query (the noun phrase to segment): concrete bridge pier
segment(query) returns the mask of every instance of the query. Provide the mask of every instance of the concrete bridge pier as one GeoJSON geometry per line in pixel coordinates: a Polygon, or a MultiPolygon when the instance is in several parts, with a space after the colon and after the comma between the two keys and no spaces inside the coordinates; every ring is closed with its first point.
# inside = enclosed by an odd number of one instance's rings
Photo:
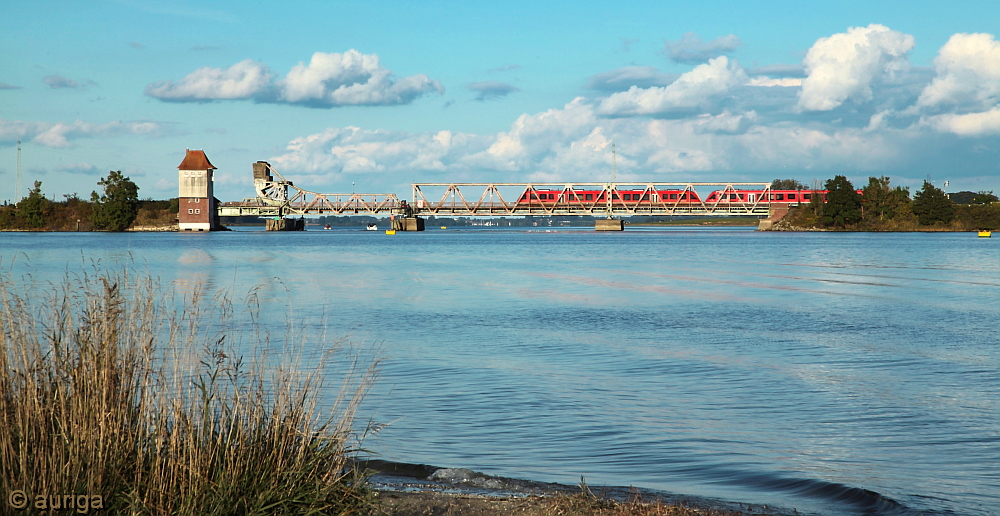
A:
{"type": "Polygon", "coordinates": [[[624,231],[624,221],[620,219],[596,219],[595,222],[595,231],[624,231]]]}
{"type": "Polygon", "coordinates": [[[423,218],[416,216],[412,216],[410,217],[396,217],[391,221],[392,225],[391,229],[398,231],[425,231],[425,222],[423,218]]]}
{"type": "Polygon", "coordinates": [[[266,231],[303,231],[305,223],[304,219],[300,218],[299,219],[281,218],[268,218],[265,223],[266,231]]]}
{"type": "Polygon", "coordinates": [[[764,219],[760,219],[758,226],[758,230],[763,231],[771,230],[775,223],[776,223],[787,215],[789,211],[788,204],[782,205],[775,203],[769,207],[769,216],[764,219]]]}

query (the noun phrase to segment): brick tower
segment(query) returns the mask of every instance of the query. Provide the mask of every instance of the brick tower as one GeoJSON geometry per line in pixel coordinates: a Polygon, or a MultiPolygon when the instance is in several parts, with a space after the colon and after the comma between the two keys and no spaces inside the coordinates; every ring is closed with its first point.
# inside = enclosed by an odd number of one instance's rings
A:
{"type": "Polygon", "coordinates": [[[213,172],[216,168],[209,161],[203,150],[186,150],[186,156],[178,167],[179,197],[178,201],[179,205],[178,218],[180,231],[209,231],[217,229],[217,212],[213,184],[214,180],[213,172]]]}

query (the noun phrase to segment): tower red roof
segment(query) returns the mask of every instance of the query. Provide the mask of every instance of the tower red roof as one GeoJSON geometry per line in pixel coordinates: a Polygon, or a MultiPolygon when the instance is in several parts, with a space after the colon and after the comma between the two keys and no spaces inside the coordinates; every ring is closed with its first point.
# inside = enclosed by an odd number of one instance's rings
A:
{"type": "Polygon", "coordinates": [[[203,150],[193,150],[187,149],[185,158],[177,168],[180,170],[202,170],[217,169],[209,161],[203,150]]]}

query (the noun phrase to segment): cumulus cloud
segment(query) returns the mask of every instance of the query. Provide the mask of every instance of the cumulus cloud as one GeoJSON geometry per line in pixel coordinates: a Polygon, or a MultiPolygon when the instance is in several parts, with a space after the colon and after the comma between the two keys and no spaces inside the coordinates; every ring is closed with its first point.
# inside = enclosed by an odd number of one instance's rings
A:
{"type": "Polygon", "coordinates": [[[922,120],[924,124],[928,125],[941,132],[947,132],[963,136],[1000,135],[1000,107],[995,107],[987,111],[963,114],[955,114],[951,113],[932,116],[922,120]]]}
{"type": "Polygon", "coordinates": [[[266,95],[270,87],[273,75],[266,66],[253,60],[247,59],[224,69],[206,67],[196,70],[179,81],[162,81],[148,85],[145,90],[145,94],[165,101],[188,102],[219,100],[248,99],[266,95]]]}
{"type": "Polygon", "coordinates": [[[742,43],[738,37],[732,34],[709,41],[704,43],[697,34],[691,32],[684,34],[679,41],[666,41],[662,53],[668,56],[670,60],[680,63],[691,64],[697,64],[735,51],[742,43]]]}
{"type": "Polygon", "coordinates": [[[674,112],[690,112],[706,109],[711,101],[728,92],[733,88],[746,83],[748,79],[745,73],[736,61],[731,61],[725,56],[720,56],[681,75],[675,82],[665,87],[640,88],[634,86],[625,92],[616,93],[603,100],[600,104],[599,112],[604,115],[615,116],[625,116],[666,114],[674,112]]]}
{"type": "Polygon", "coordinates": [[[346,175],[363,175],[371,183],[406,184],[422,173],[446,173],[449,181],[606,181],[610,177],[611,141],[617,142],[619,180],[721,180],[720,174],[757,172],[771,174],[775,169],[820,170],[883,170],[888,166],[898,166],[911,138],[888,131],[866,133],[862,128],[826,130],[788,124],[762,125],[756,112],[701,115],[689,119],[609,118],[599,116],[594,103],[580,97],[558,109],[519,116],[507,130],[491,136],[449,132],[412,133],[369,130],[354,127],[334,128],[290,142],[284,154],[272,159],[283,171],[303,178],[301,185],[340,180],[346,175]]]}
{"type": "Polygon", "coordinates": [[[313,107],[331,107],[351,105],[381,105],[406,104],[427,93],[445,91],[440,83],[422,74],[398,78],[380,64],[376,54],[363,54],[353,49],[343,53],[315,52],[308,63],[300,63],[291,69],[285,78],[278,80],[266,65],[248,59],[225,69],[207,67],[197,70],[179,81],[164,81],[148,85],[145,94],[165,101],[184,102],[199,102],[221,100],[246,100],[303,105],[313,107]]]}
{"type": "Polygon", "coordinates": [[[757,114],[754,110],[741,114],[734,114],[726,111],[718,115],[714,115],[704,114],[693,120],[693,129],[696,133],[741,134],[747,132],[758,118],[757,114]]]}
{"type": "Polygon", "coordinates": [[[324,132],[291,140],[286,149],[286,153],[273,159],[280,167],[307,173],[322,181],[332,181],[348,174],[380,173],[411,170],[434,171],[443,171],[461,161],[462,157],[482,150],[487,144],[487,138],[479,136],[449,131],[415,134],[395,131],[365,130],[357,127],[329,128],[324,132]]]}
{"type": "Polygon", "coordinates": [[[144,121],[122,122],[118,121],[102,124],[95,124],[82,121],[49,123],[45,122],[29,122],[0,119],[0,143],[10,144],[18,139],[28,140],[45,146],[59,148],[71,147],[71,140],[86,138],[96,138],[135,135],[151,137],[158,137],[174,133],[171,127],[163,123],[144,121]]]}
{"type": "Polygon", "coordinates": [[[512,85],[498,81],[485,81],[468,84],[468,89],[476,93],[475,100],[482,101],[504,97],[512,93],[520,90],[512,85]]]}
{"type": "Polygon", "coordinates": [[[954,108],[979,111],[995,107],[1000,101],[1000,42],[996,41],[991,34],[954,34],[940,50],[934,62],[936,75],[932,82],[922,91],[917,103],[919,108],[954,108]]]}
{"type": "Polygon", "coordinates": [[[592,90],[607,92],[614,92],[625,91],[634,86],[641,88],[647,88],[657,86],[666,86],[672,83],[678,78],[680,74],[670,74],[661,72],[657,68],[649,66],[629,66],[591,76],[588,81],[586,87],[592,90]]]}
{"type": "Polygon", "coordinates": [[[881,25],[873,24],[866,27],[852,27],[846,32],[819,39],[809,50],[804,61],[807,76],[803,83],[799,97],[798,108],[808,111],[827,111],[837,108],[847,100],[870,100],[872,96],[872,83],[885,77],[890,77],[908,67],[907,55],[914,46],[914,38],[881,25]]]}

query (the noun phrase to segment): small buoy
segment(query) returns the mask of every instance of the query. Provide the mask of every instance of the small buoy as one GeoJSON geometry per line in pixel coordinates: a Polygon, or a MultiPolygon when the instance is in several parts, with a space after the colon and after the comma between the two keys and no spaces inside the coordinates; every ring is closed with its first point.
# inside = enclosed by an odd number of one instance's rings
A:
{"type": "Polygon", "coordinates": [[[395,235],[397,231],[389,229],[391,230],[386,230],[385,233],[387,235],[395,235]]]}
{"type": "Polygon", "coordinates": [[[991,238],[991,230],[982,230],[978,231],[978,236],[981,238],[991,238]]]}
{"type": "Polygon", "coordinates": [[[442,226],[439,228],[443,230],[447,229],[447,226],[442,226]]]}

